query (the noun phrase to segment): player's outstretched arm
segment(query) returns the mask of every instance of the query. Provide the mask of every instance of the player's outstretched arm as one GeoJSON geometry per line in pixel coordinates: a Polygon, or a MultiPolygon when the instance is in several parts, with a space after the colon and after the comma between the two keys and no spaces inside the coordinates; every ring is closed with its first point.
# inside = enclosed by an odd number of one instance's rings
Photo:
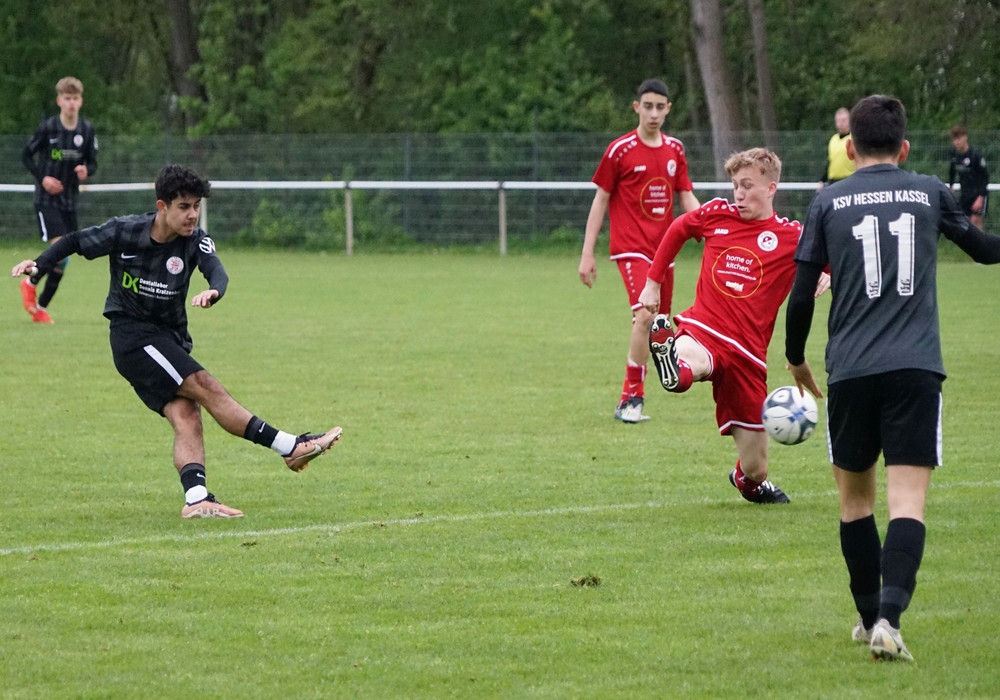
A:
{"type": "Polygon", "coordinates": [[[598,187],[586,222],[585,235],[578,272],[581,282],[588,287],[592,287],[596,279],[597,274],[595,254],[594,252],[597,240],[601,230],[608,207],[610,193],[602,188],[598,187]]]}
{"type": "Polygon", "coordinates": [[[27,274],[33,274],[38,271],[34,260],[25,260],[15,265],[12,269],[11,276],[15,278],[27,274]]]}
{"type": "Polygon", "coordinates": [[[831,288],[831,278],[829,274],[824,271],[820,276],[813,296],[817,298],[823,294],[831,288]]]}
{"type": "Polygon", "coordinates": [[[793,365],[789,364],[787,367],[791,373],[796,385],[801,393],[803,388],[817,398],[822,398],[823,395],[817,384],[807,361],[803,361],[800,365],[793,365]]]}
{"type": "Polygon", "coordinates": [[[651,313],[656,314],[659,310],[661,294],[661,284],[651,279],[647,279],[645,285],[639,296],[638,301],[645,309],[651,313]]]}
{"type": "Polygon", "coordinates": [[[219,292],[214,289],[208,289],[196,295],[192,298],[191,305],[195,307],[208,308],[212,306],[217,298],[219,298],[219,292]]]}

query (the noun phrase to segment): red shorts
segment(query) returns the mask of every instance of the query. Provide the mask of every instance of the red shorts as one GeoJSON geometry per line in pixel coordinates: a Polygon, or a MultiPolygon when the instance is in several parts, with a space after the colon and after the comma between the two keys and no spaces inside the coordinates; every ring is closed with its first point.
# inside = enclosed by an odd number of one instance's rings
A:
{"type": "MultiPolygon", "coordinates": [[[[634,312],[642,306],[639,302],[639,296],[644,289],[651,263],[644,258],[630,257],[616,260],[621,275],[629,298],[630,307],[634,312]]],[[[661,293],[659,313],[669,314],[672,299],[673,283],[673,264],[667,271],[667,277],[661,287],[661,293]]]]}
{"type": "Polygon", "coordinates": [[[710,358],[711,370],[707,380],[713,384],[713,396],[716,406],[716,417],[721,435],[730,435],[732,426],[754,431],[763,431],[761,414],[763,402],[767,395],[767,372],[765,368],[729,343],[724,341],[694,325],[679,322],[677,334],[689,336],[705,349],[710,358]]]}

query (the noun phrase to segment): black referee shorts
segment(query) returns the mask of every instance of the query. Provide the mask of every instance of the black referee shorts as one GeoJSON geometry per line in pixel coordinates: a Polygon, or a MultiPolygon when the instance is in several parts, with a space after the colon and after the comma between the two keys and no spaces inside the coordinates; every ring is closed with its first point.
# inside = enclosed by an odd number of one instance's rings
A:
{"type": "Polygon", "coordinates": [[[850,472],[863,472],[873,465],[882,452],[886,466],[901,465],[935,467],[941,464],[942,375],[926,370],[906,369],[836,382],[828,387],[827,410],[828,439],[832,464],[850,472]]]}
{"type": "Polygon", "coordinates": [[[128,321],[130,322],[112,322],[110,334],[111,347],[115,366],[119,373],[130,382],[135,392],[148,408],[162,415],[164,406],[177,397],[178,388],[185,378],[203,368],[188,352],[175,334],[153,325],[128,321]]]}

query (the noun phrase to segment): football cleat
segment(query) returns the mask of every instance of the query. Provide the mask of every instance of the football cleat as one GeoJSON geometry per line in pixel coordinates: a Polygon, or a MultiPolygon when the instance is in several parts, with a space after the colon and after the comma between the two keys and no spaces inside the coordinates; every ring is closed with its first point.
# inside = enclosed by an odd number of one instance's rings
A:
{"type": "Polygon", "coordinates": [[[790,500],[782,490],[771,482],[766,480],[762,482],[752,491],[748,492],[740,488],[736,481],[736,469],[732,469],[729,475],[730,483],[739,490],[744,499],[751,502],[761,504],[777,504],[790,503],[790,500]]]}
{"type": "Polygon", "coordinates": [[[197,518],[228,518],[243,517],[243,512],[237,509],[229,507],[217,501],[214,495],[209,493],[206,498],[193,504],[186,504],[182,510],[181,514],[182,518],[188,519],[197,518]]]}
{"type": "Polygon", "coordinates": [[[872,629],[871,634],[870,649],[873,660],[904,661],[912,662],[914,660],[904,643],[899,630],[893,627],[884,619],[880,619],[872,629]]]}
{"type": "Polygon", "coordinates": [[[676,391],[680,382],[680,374],[674,334],[668,315],[659,314],[654,317],[650,331],[649,346],[654,363],[663,388],[667,391],[676,391]]]}
{"type": "Polygon", "coordinates": [[[621,402],[616,409],[614,415],[615,419],[619,420],[625,423],[636,423],[649,420],[649,416],[642,415],[642,411],[644,406],[644,401],[642,397],[633,396],[621,402]]]}
{"type": "Polygon", "coordinates": [[[865,628],[863,621],[860,616],[852,630],[851,637],[854,642],[866,644],[866,645],[870,644],[874,627],[870,628],[865,628]]]}
{"type": "Polygon", "coordinates": [[[33,320],[35,323],[54,324],[54,321],[44,308],[36,307],[36,309],[32,315],[33,320]]]}
{"type": "Polygon", "coordinates": [[[33,316],[37,310],[36,289],[35,285],[32,285],[29,278],[25,277],[20,284],[20,289],[22,297],[22,303],[25,310],[33,316]]]}
{"type": "Polygon", "coordinates": [[[342,427],[335,427],[324,434],[303,434],[297,437],[295,446],[289,455],[284,456],[284,460],[289,469],[298,472],[306,468],[309,462],[329,450],[342,434],[342,427]]]}

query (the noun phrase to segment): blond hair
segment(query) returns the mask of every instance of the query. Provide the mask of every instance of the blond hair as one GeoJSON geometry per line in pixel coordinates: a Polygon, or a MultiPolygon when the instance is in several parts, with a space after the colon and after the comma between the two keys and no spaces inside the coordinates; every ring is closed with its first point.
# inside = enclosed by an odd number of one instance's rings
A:
{"type": "Polygon", "coordinates": [[[78,79],[70,75],[59,80],[56,85],[56,90],[57,94],[77,94],[82,95],[84,91],[82,82],[78,79]]]}
{"type": "Polygon", "coordinates": [[[727,174],[731,177],[744,168],[749,167],[754,168],[771,180],[777,183],[780,178],[781,168],[781,161],[775,153],[765,148],[754,148],[733,154],[725,162],[724,167],[727,174]]]}

